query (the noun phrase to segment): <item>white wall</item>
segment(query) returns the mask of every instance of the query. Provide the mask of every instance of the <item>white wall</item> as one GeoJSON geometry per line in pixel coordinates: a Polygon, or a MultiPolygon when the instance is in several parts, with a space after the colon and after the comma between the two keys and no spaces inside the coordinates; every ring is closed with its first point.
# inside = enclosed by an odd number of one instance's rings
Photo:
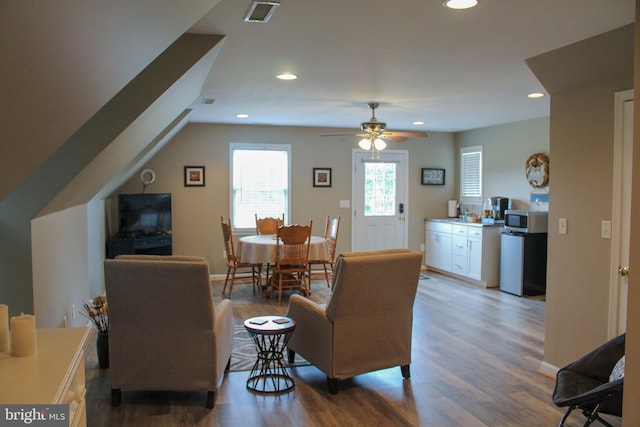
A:
{"type": "MultiPolygon", "coordinates": [[[[69,326],[82,326],[88,321],[78,313],[73,313],[71,307],[75,305],[76,311],[81,309],[81,305],[89,299],[90,278],[89,273],[89,252],[88,225],[95,222],[88,219],[89,210],[86,205],[82,205],[51,214],[32,220],[32,244],[34,309],[38,328],[63,327],[65,315],[69,326]]],[[[91,210],[95,215],[96,209],[91,210]]]]}

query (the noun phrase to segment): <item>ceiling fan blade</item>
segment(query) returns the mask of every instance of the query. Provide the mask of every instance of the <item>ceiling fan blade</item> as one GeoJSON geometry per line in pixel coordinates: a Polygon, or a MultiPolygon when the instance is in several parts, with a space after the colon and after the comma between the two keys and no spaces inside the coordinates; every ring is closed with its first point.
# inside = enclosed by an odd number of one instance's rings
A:
{"type": "Polygon", "coordinates": [[[386,139],[391,140],[398,142],[403,142],[407,140],[408,138],[401,136],[390,134],[389,134],[386,133],[381,136],[382,139],[386,139]]]}
{"type": "Polygon", "coordinates": [[[319,136],[357,136],[360,134],[354,133],[333,133],[329,134],[322,134],[319,136]]]}
{"type": "Polygon", "coordinates": [[[410,137],[414,137],[427,138],[428,134],[426,132],[422,132],[400,131],[387,131],[386,130],[385,135],[398,136],[410,138],[410,137]]]}

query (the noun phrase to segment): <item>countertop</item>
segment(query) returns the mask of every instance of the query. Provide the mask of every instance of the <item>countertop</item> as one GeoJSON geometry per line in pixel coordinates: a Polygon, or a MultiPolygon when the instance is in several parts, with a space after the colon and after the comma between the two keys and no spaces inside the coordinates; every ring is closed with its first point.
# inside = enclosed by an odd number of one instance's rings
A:
{"type": "Polygon", "coordinates": [[[492,224],[479,222],[475,222],[465,221],[461,219],[457,218],[428,218],[424,221],[446,222],[444,223],[459,224],[468,226],[481,227],[504,227],[504,223],[492,224]]]}

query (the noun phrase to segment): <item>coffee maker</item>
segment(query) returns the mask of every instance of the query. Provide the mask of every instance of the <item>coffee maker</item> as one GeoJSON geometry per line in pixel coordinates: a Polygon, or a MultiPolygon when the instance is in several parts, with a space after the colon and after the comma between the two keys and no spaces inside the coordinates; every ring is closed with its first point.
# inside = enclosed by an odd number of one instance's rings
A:
{"type": "Polygon", "coordinates": [[[509,208],[509,198],[500,196],[497,196],[489,198],[490,212],[490,217],[496,220],[504,220],[505,211],[509,208]]]}

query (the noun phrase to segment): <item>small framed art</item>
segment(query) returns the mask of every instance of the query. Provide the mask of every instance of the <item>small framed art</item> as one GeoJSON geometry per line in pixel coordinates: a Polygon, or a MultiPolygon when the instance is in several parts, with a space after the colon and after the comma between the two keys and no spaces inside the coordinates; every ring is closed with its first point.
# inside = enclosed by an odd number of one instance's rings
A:
{"type": "Polygon", "coordinates": [[[313,187],[331,187],[331,168],[313,168],[313,187]]]}
{"type": "Polygon", "coordinates": [[[184,166],[184,186],[187,187],[194,186],[205,187],[205,166],[184,166]]]}
{"type": "Polygon", "coordinates": [[[421,173],[421,181],[422,185],[445,185],[445,169],[433,168],[422,168],[421,173]]]}

